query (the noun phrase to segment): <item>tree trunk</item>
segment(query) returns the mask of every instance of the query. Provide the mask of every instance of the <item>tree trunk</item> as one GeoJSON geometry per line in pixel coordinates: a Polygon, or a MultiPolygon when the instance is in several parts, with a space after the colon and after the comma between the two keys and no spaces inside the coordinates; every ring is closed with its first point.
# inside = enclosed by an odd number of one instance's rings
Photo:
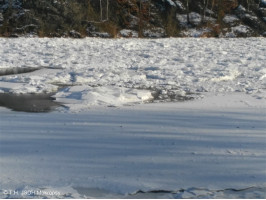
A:
{"type": "Polygon", "coordinates": [[[109,13],[108,14],[109,10],[109,0],[106,0],[106,5],[107,3],[106,8],[106,19],[109,20],[109,15],[108,17],[109,13]]]}
{"type": "Polygon", "coordinates": [[[139,37],[142,37],[142,5],[141,0],[140,0],[139,11],[138,16],[139,14],[139,37]]]}
{"type": "Polygon", "coordinates": [[[13,0],[9,0],[9,8],[11,9],[12,8],[13,0]]]}
{"type": "Polygon", "coordinates": [[[151,14],[151,0],[149,0],[149,17],[151,14]]]}
{"type": "Polygon", "coordinates": [[[208,0],[203,0],[203,5],[204,3],[203,8],[202,21],[203,23],[205,21],[206,13],[206,9],[208,6],[208,0]]]}
{"type": "Polygon", "coordinates": [[[211,11],[213,11],[214,6],[215,2],[216,1],[212,0],[212,4],[211,11]]]}
{"type": "Polygon", "coordinates": [[[102,0],[100,0],[100,19],[102,22],[103,18],[102,5],[102,0]]]}
{"type": "Polygon", "coordinates": [[[129,0],[127,1],[128,5],[128,15],[130,15],[130,1],[129,0]]]}
{"type": "Polygon", "coordinates": [[[187,16],[187,24],[190,24],[189,9],[189,0],[186,0],[186,4],[187,16]]]}

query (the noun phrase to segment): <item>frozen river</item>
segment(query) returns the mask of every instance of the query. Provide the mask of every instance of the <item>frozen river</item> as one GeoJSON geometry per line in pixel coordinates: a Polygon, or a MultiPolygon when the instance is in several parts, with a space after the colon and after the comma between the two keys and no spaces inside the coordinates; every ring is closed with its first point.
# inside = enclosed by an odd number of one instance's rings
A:
{"type": "Polygon", "coordinates": [[[108,40],[91,38],[78,40],[68,39],[29,38],[7,39],[0,38],[0,105],[5,107],[0,107],[0,198],[144,198],[266,198],[266,97],[265,38],[233,39],[164,39],[152,40],[126,39],[108,40]]]}

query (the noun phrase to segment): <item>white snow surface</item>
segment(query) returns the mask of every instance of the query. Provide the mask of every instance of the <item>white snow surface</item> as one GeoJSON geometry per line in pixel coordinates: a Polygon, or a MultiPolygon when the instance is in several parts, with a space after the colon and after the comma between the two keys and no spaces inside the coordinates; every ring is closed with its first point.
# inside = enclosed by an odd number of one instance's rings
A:
{"type": "Polygon", "coordinates": [[[248,26],[242,25],[238,25],[240,26],[233,27],[231,28],[233,32],[240,33],[247,33],[252,31],[248,26]]]}
{"type": "Polygon", "coordinates": [[[224,95],[210,96],[200,100],[178,103],[165,103],[138,105],[129,107],[117,108],[99,108],[84,112],[74,113],[54,112],[46,114],[15,112],[0,107],[0,180],[0,198],[168,198],[266,198],[266,173],[265,169],[266,161],[266,122],[265,101],[242,93],[233,93],[224,95]]]}
{"type": "Polygon", "coordinates": [[[163,39],[68,39],[28,38],[8,39],[0,38],[0,89],[2,93],[34,93],[55,92],[54,97],[68,108],[62,108],[50,113],[32,113],[16,112],[0,107],[0,198],[266,198],[266,134],[266,82],[265,55],[266,43],[264,38],[226,39],[179,39],[175,38],[163,39]],[[194,96],[194,101],[176,102],[164,102],[181,97],[194,96]],[[163,102],[158,102],[158,95],[163,102]]]}
{"type": "Polygon", "coordinates": [[[202,28],[198,29],[194,28],[190,28],[185,31],[183,31],[183,35],[186,37],[205,37],[204,35],[211,32],[211,30],[207,28],[202,28]]]}
{"type": "Polygon", "coordinates": [[[127,29],[123,29],[118,33],[123,37],[129,37],[138,38],[138,32],[133,30],[127,29]]]}
{"type": "Polygon", "coordinates": [[[223,21],[226,23],[234,23],[239,21],[239,18],[235,15],[230,15],[228,14],[224,16],[223,21]]]}
{"type": "MultiPolygon", "coordinates": [[[[199,25],[202,21],[202,16],[199,14],[195,12],[191,12],[189,13],[190,23],[191,23],[195,25],[199,25]]],[[[177,18],[181,26],[187,27],[188,26],[187,21],[187,14],[176,14],[176,18],[177,18]]],[[[214,22],[216,21],[215,18],[205,16],[205,20],[207,21],[214,22]]]]}
{"type": "Polygon", "coordinates": [[[172,6],[176,7],[176,4],[171,0],[167,0],[168,3],[172,6]]]}
{"type": "Polygon", "coordinates": [[[224,94],[230,92],[243,92],[265,100],[266,74],[265,64],[266,60],[265,52],[266,46],[266,40],[262,38],[230,39],[210,39],[196,38],[180,39],[176,38],[160,39],[98,39],[94,38],[78,39],[72,39],[24,38],[12,39],[0,38],[0,73],[20,69],[35,68],[39,70],[29,73],[0,76],[0,91],[12,93],[41,93],[58,92],[54,95],[63,102],[67,102],[70,109],[77,111],[96,106],[118,106],[152,101],[155,93],[160,94],[160,100],[171,101],[172,97],[193,95],[195,98],[203,96],[207,93],[216,94],[224,94]],[[60,89],[63,85],[66,88],[60,89]]]}
{"type": "Polygon", "coordinates": [[[186,9],[181,1],[177,0],[174,1],[176,5],[180,10],[185,11],[186,9]]]}

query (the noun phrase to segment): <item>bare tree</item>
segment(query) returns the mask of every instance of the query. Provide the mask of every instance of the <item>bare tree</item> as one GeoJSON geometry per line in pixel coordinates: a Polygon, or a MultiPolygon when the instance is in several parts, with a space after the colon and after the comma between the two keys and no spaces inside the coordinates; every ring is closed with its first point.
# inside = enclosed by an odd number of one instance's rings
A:
{"type": "Polygon", "coordinates": [[[151,0],[149,0],[149,17],[151,14],[151,0]]]}
{"type": "Polygon", "coordinates": [[[139,24],[139,37],[142,37],[142,27],[143,29],[142,24],[143,26],[142,22],[143,24],[142,19],[143,21],[142,17],[143,19],[142,13],[143,15],[142,10],[142,0],[140,0],[139,4],[139,8],[138,13],[139,21],[138,26],[139,24]]]}
{"type": "Polygon", "coordinates": [[[103,21],[103,17],[102,6],[102,0],[100,0],[100,20],[103,21]]]}
{"type": "Polygon", "coordinates": [[[109,20],[109,0],[106,0],[106,20],[109,20]]]}
{"type": "Polygon", "coordinates": [[[11,9],[12,8],[13,0],[9,0],[9,8],[11,9]]]}
{"type": "Polygon", "coordinates": [[[211,10],[212,12],[215,4],[215,0],[212,0],[212,5],[211,10]]]}
{"type": "Polygon", "coordinates": [[[106,1],[104,4],[102,0],[99,0],[100,8],[100,21],[104,21],[109,20],[109,0],[106,0],[106,1]],[[103,13],[106,8],[105,16],[104,14],[105,13],[103,13]]]}
{"type": "Polygon", "coordinates": [[[202,22],[206,21],[205,20],[206,14],[206,9],[208,5],[209,1],[210,0],[203,0],[203,9],[202,18],[202,22]]]}
{"type": "Polygon", "coordinates": [[[130,15],[130,0],[127,0],[128,8],[128,15],[130,15]]]}
{"type": "Polygon", "coordinates": [[[189,13],[190,12],[189,8],[190,0],[186,0],[186,4],[187,18],[187,24],[190,24],[190,20],[189,13]]]}

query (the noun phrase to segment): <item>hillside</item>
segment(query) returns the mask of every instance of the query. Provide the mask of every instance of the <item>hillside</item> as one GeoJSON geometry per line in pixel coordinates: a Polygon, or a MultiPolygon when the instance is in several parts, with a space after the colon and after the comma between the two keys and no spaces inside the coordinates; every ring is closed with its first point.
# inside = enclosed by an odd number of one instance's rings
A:
{"type": "Polygon", "coordinates": [[[95,37],[143,37],[147,38],[154,37],[235,37],[266,36],[266,0],[158,0],[90,0],[86,1],[78,0],[0,0],[0,36],[9,37],[29,36],[50,37],[70,37],[79,38],[88,36],[95,37]]]}

